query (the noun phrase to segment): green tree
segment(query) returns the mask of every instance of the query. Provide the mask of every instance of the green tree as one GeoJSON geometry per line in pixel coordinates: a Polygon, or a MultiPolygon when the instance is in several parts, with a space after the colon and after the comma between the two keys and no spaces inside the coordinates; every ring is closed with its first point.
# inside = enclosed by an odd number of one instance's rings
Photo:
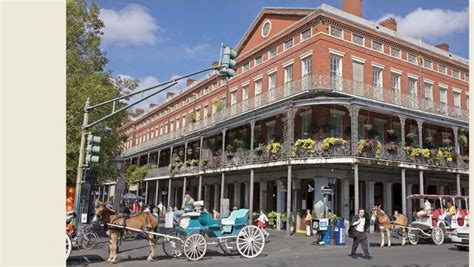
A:
{"type": "MultiPolygon", "coordinates": [[[[75,184],[83,119],[83,113],[85,101],[89,96],[92,105],[118,96],[127,94],[138,86],[137,81],[120,78],[113,79],[110,72],[106,70],[107,59],[100,47],[104,24],[99,18],[99,8],[94,4],[88,4],[83,0],[67,0],[67,28],[66,51],[67,60],[66,73],[67,81],[66,118],[67,130],[66,134],[67,150],[67,163],[66,175],[68,184],[75,184]]],[[[126,137],[118,133],[118,128],[128,119],[128,114],[124,112],[95,126],[91,130],[94,134],[102,137],[100,157],[100,163],[93,166],[98,172],[99,182],[110,177],[115,177],[115,168],[114,159],[121,143],[126,137]]],[[[95,109],[89,113],[89,122],[95,121],[111,112],[113,105],[106,105],[100,108],[95,109]]],[[[116,109],[123,107],[125,103],[116,103],[116,109]]]]}
{"type": "Polygon", "coordinates": [[[144,181],[142,180],[145,178],[147,171],[147,167],[146,165],[139,167],[135,165],[131,165],[127,170],[125,180],[129,186],[136,182],[144,181]]]}

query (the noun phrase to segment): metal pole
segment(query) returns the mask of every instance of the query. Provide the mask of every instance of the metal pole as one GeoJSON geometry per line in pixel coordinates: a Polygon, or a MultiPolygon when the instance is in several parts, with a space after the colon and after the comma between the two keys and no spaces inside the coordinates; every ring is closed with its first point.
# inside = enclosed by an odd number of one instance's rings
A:
{"type": "Polygon", "coordinates": [[[290,226],[290,219],[292,215],[291,212],[291,192],[292,166],[290,165],[288,165],[287,180],[287,201],[286,205],[287,215],[287,223],[286,221],[287,234],[288,236],[291,235],[290,226]]]}
{"type": "Polygon", "coordinates": [[[170,204],[171,198],[171,178],[169,178],[168,186],[168,190],[167,203],[168,207],[171,207],[171,202],[170,204]]]}
{"type": "Polygon", "coordinates": [[[183,186],[182,197],[183,199],[186,193],[187,179],[186,175],[183,179],[183,186]]]}
{"type": "Polygon", "coordinates": [[[356,213],[359,209],[359,184],[358,167],[358,163],[354,164],[354,211],[356,211],[356,213]]]}
{"type": "MultiPolygon", "coordinates": [[[[220,196],[220,203],[222,203],[222,199],[224,198],[224,194],[225,180],[225,174],[223,171],[221,174],[221,179],[220,196]]],[[[220,208],[220,213],[223,214],[223,210],[221,209],[220,208]]],[[[222,207],[222,205],[219,206],[222,207]]]]}
{"type": "Polygon", "coordinates": [[[74,209],[76,213],[76,217],[73,222],[76,227],[79,227],[81,221],[77,218],[81,215],[79,213],[80,203],[81,187],[83,172],[83,164],[85,148],[86,136],[86,131],[87,131],[86,127],[88,123],[88,115],[89,117],[88,111],[90,103],[90,98],[87,98],[84,109],[84,114],[82,131],[81,136],[79,156],[77,171],[75,194],[74,209]]]}
{"type": "Polygon", "coordinates": [[[148,181],[145,181],[145,204],[148,204],[148,181]]]}
{"type": "Polygon", "coordinates": [[[252,217],[253,211],[253,207],[254,189],[254,168],[250,169],[250,176],[249,201],[249,223],[252,223],[253,219],[253,215],[252,217]]]}

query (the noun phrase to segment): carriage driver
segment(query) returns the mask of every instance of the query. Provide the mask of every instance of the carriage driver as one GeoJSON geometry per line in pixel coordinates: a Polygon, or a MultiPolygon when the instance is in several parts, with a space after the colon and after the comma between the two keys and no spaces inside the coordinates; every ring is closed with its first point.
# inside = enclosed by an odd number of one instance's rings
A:
{"type": "Polygon", "coordinates": [[[432,211],[431,204],[428,200],[426,200],[423,205],[423,209],[415,214],[418,216],[416,217],[420,218],[424,216],[428,216],[430,215],[432,211]]]}
{"type": "Polygon", "coordinates": [[[181,209],[182,210],[175,211],[174,214],[174,219],[176,223],[179,223],[183,214],[188,212],[192,212],[194,208],[194,200],[189,192],[186,192],[186,193],[183,199],[183,203],[181,209]]]}

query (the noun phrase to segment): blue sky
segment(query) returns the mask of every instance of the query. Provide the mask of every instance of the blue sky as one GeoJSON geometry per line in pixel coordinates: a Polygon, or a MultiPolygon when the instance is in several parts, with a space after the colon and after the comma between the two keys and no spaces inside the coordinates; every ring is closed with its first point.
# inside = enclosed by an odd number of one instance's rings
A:
{"type": "MultiPolygon", "coordinates": [[[[218,59],[221,41],[226,45],[235,46],[263,7],[315,7],[325,3],[341,9],[341,0],[294,0],[290,1],[276,0],[252,0],[230,1],[212,0],[190,1],[183,0],[163,1],[108,1],[98,0],[97,4],[101,10],[101,17],[105,24],[103,46],[109,60],[107,67],[114,76],[120,75],[131,77],[140,80],[140,86],[144,88],[154,85],[159,82],[203,68],[209,67],[213,61],[218,59]]],[[[392,16],[397,19],[399,30],[431,44],[448,43],[452,52],[463,57],[468,58],[468,0],[392,0],[388,1],[372,0],[363,0],[363,16],[367,19],[377,21],[385,17],[392,16]]],[[[160,101],[162,97],[155,97],[140,106],[160,101]]],[[[174,90],[180,89],[185,82],[181,82],[174,90]]]]}

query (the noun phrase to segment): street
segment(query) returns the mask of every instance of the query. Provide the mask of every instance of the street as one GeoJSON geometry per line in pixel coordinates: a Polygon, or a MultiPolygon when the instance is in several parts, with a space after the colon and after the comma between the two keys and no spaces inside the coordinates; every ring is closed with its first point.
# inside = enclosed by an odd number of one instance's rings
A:
{"type": "MultiPolygon", "coordinates": [[[[428,241],[415,246],[409,245],[401,247],[401,240],[392,238],[392,247],[380,248],[380,234],[369,234],[370,252],[374,259],[368,260],[361,257],[354,259],[349,256],[352,239],[348,240],[347,246],[336,246],[322,247],[311,244],[315,237],[307,237],[302,234],[297,234],[291,237],[287,237],[285,231],[276,231],[268,230],[271,234],[266,243],[264,250],[261,255],[253,259],[247,259],[240,256],[224,256],[219,248],[209,244],[206,256],[198,262],[190,262],[183,256],[177,259],[168,257],[164,254],[161,243],[163,239],[159,239],[156,249],[155,262],[150,263],[145,260],[148,254],[148,242],[143,239],[136,240],[130,239],[123,241],[116,266],[191,266],[195,267],[204,266],[224,266],[228,267],[237,266],[277,266],[281,267],[290,266],[333,266],[337,267],[346,266],[395,267],[428,266],[433,267],[438,266],[443,267],[468,266],[468,252],[460,251],[451,243],[446,243],[438,247],[428,241]]],[[[93,250],[73,250],[67,264],[71,266],[104,266],[108,257],[108,242],[107,238],[101,238],[99,243],[93,250]]],[[[357,252],[362,256],[362,251],[360,247],[357,252]]]]}

